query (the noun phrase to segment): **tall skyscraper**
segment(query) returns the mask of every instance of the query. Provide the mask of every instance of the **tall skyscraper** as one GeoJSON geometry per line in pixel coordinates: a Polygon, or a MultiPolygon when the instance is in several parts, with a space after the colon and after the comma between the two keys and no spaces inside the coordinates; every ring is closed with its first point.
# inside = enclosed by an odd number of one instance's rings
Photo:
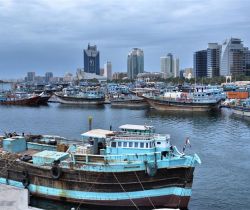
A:
{"type": "Polygon", "coordinates": [[[222,46],[221,60],[220,65],[220,75],[224,76],[233,75],[244,74],[244,47],[242,43],[242,40],[237,38],[232,38],[230,39],[225,41],[222,46]]]}
{"type": "Polygon", "coordinates": [[[250,50],[247,48],[245,48],[244,51],[244,64],[245,70],[244,68],[245,74],[245,75],[250,76],[250,50]]]}
{"type": "Polygon", "coordinates": [[[111,61],[107,61],[104,65],[104,76],[107,77],[108,80],[112,80],[112,65],[111,61]]]}
{"type": "Polygon", "coordinates": [[[144,53],[142,49],[137,48],[133,48],[131,52],[129,52],[127,59],[127,70],[128,78],[131,79],[136,79],[136,77],[139,73],[143,73],[144,71],[144,53]]]}
{"type": "Polygon", "coordinates": [[[28,72],[27,75],[27,81],[30,82],[34,82],[35,80],[35,72],[28,72]]]}
{"type": "Polygon", "coordinates": [[[174,77],[180,77],[179,64],[179,58],[175,58],[173,61],[173,67],[174,77]]]}
{"type": "Polygon", "coordinates": [[[46,83],[50,82],[50,81],[53,77],[53,73],[51,72],[46,72],[45,75],[45,82],[48,82],[46,83]]]}
{"type": "Polygon", "coordinates": [[[193,68],[194,76],[195,78],[202,77],[207,77],[207,50],[200,50],[202,51],[198,51],[194,53],[193,60],[193,68]]]}
{"type": "Polygon", "coordinates": [[[84,50],[84,72],[90,73],[94,73],[98,75],[100,75],[100,59],[99,55],[100,55],[99,51],[97,51],[97,47],[96,45],[92,46],[89,44],[88,43],[88,48],[84,50]]]}
{"type": "Polygon", "coordinates": [[[207,54],[207,77],[213,78],[212,77],[220,76],[220,63],[221,49],[221,45],[218,45],[218,43],[208,43],[207,54]]]}
{"type": "Polygon", "coordinates": [[[160,57],[161,72],[163,73],[164,77],[165,78],[174,77],[178,77],[179,75],[179,60],[178,58],[174,58],[172,54],[170,53],[166,55],[168,56],[164,56],[160,57]]]}

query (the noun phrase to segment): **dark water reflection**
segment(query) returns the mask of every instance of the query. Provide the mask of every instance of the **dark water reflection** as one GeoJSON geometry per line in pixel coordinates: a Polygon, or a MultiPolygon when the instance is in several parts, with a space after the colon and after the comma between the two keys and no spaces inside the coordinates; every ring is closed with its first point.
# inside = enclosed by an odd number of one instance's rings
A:
{"type": "MultiPolygon", "coordinates": [[[[5,131],[28,132],[39,134],[53,134],[75,139],[80,138],[80,134],[88,129],[88,117],[93,116],[93,127],[107,129],[112,125],[113,129],[117,129],[122,124],[128,123],[143,124],[150,124],[154,126],[159,133],[169,133],[173,143],[181,149],[184,143],[185,138],[189,135],[192,146],[187,152],[193,153],[197,152],[203,162],[195,171],[193,189],[193,193],[189,207],[191,210],[210,209],[250,209],[250,183],[249,179],[250,175],[250,120],[245,119],[232,115],[231,111],[226,109],[217,112],[201,113],[177,113],[173,112],[167,113],[158,112],[151,109],[142,110],[122,109],[112,109],[109,104],[100,107],[90,106],[70,106],[54,104],[48,106],[42,107],[24,107],[0,106],[0,126],[1,132],[5,131]]],[[[57,209],[70,209],[71,205],[55,203],[51,201],[36,200],[32,199],[33,203],[37,206],[52,210],[57,209]]]]}

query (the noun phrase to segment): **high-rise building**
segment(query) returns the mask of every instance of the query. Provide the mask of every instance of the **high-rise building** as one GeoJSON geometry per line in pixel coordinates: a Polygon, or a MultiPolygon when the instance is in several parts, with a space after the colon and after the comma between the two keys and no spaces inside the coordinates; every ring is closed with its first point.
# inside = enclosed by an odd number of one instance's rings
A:
{"type": "Polygon", "coordinates": [[[142,49],[137,48],[133,48],[131,52],[129,52],[127,59],[127,74],[129,79],[136,79],[136,77],[139,73],[143,73],[144,71],[144,53],[142,49]]]}
{"type": "Polygon", "coordinates": [[[104,65],[104,75],[108,80],[112,80],[112,65],[111,61],[107,61],[104,65]]]}
{"type": "Polygon", "coordinates": [[[174,60],[173,58],[173,67],[174,77],[180,77],[179,64],[179,58],[175,58],[174,60]]]}
{"type": "Polygon", "coordinates": [[[222,46],[221,60],[220,63],[220,75],[225,76],[233,75],[244,74],[244,47],[242,43],[242,40],[237,38],[232,38],[230,39],[225,41],[222,46]]]}
{"type": "Polygon", "coordinates": [[[100,68],[100,75],[103,76],[104,74],[104,68],[100,68]]]}
{"type": "Polygon", "coordinates": [[[88,48],[84,50],[84,72],[90,73],[94,73],[98,75],[100,75],[100,54],[98,50],[96,45],[92,46],[89,44],[88,43],[88,48]]]}
{"type": "Polygon", "coordinates": [[[53,73],[51,72],[46,72],[45,75],[45,81],[46,83],[50,82],[50,81],[53,77],[53,73]]]}
{"type": "Polygon", "coordinates": [[[245,48],[244,51],[244,69],[245,75],[250,76],[250,50],[247,48],[245,48]]]}
{"type": "Polygon", "coordinates": [[[207,77],[213,78],[212,77],[220,76],[220,63],[221,49],[221,45],[220,45],[217,43],[208,43],[207,54],[207,77]]]}
{"type": "Polygon", "coordinates": [[[123,72],[114,72],[112,78],[114,80],[120,80],[126,78],[127,78],[127,73],[123,72]]]}
{"type": "Polygon", "coordinates": [[[160,57],[161,67],[161,72],[163,73],[164,77],[164,78],[175,77],[179,77],[179,60],[178,58],[174,58],[172,54],[170,53],[165,56],[160,57]]]}
{"type": "Polygon", "coordinates": [[[27,75],[27,82],[34,82],[35,80],[35,72],[28,72],[27,75]]]}
{"type": "Polygon", "coordinates": [[[193,70],[194,76],[195,78],[202,77],[207,77],[207,50],[200,50],[202,51],[198,51],[194,53],[193,60],[193,70]]]}

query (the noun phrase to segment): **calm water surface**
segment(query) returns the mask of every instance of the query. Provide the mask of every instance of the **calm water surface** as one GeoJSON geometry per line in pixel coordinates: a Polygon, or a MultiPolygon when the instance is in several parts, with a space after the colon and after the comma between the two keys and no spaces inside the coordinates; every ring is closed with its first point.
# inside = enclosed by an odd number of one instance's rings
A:
{"type": "MultiPolygon", "coordinates": [[[[194,176],[193,191],[192,197],[188,208],[192,210],[209,209],[250,209],[250,124],[250,120],[240,118],[233,115],[230,110],[222,110],[215,113],[192,114],[182,113],[171,113],[167,114],[159,113],[153,110],[111,109],[109,105],[101,107],[78,107],[55,104],[50,104],[49,106],[39,107],[30,107],[0,106],[0,125],[1,133],[6,132],[21,132],[37,134],[51,134],[58,135],[74,139],[80,139],[80,134],[88,129],[88,117],[93,116],[93,127],[107,129],[112,125],[113,129],[117,129],[121,124],[131,123],[132,124],[149,124],[155,126],[158,133],[168,133],[171,135],[172,143],[176,145],[181,149],[187,136],[190,137],[192,148],[187,151],[191,153],[196,152],[202,160],[202,164],[196,168],[194,176]]],[[[34,206],[50,210],[63,210],[70,209],[73,205],[60,204],[49,201],[31,199],[34,206]]]]}

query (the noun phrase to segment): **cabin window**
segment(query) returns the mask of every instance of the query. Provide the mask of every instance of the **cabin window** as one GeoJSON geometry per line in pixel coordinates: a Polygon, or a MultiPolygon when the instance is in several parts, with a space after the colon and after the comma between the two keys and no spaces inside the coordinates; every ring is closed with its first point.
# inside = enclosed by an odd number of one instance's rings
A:
{"type": "Polygon", "coordinates": [[[129,147],[133,147],[133,142],[129,142],[129,147]]]}
{"type": "Polygon", "coordinates": [[[157,145],[160,145],[161,143],[162,142],[157,142],[157,145]]]}
{"type": "Polygon", "coordinates": [[[123,142],[123,147],[127,147],[127,142],[123,142]]]}
{"type": "Polygon", "coordinates": [[[138,148],[138,142],[135,142],[134,147],[137,148],[138,148]]]}
{"type": "Polygon", "coordinates": [[[148,148],[148,143],[146,143],[146,148],[148,148]]]}
{"type": "Polygon", "coordinates": [[[122,146],[122,142],[118,142],[118,147],[121,147],[122,146]]]}
{"type": "Polygon", "coordinates": [[[144,148],[144,143],[140,143],[140,148],[144,148]]]}
{"type": "Polygon", "coordinates": [[[112,142],[111,145],[111,147],[116,147],[116,142],[112,142]]]}

